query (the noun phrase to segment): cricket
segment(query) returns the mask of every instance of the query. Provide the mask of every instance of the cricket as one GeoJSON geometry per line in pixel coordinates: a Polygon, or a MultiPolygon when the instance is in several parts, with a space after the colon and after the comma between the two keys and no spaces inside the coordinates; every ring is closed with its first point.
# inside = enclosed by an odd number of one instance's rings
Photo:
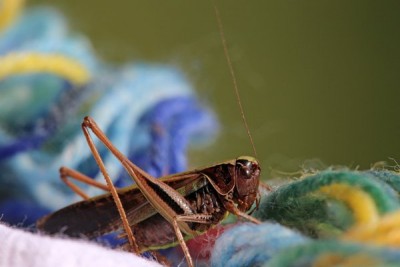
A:
{"type": "MultiPolygon", "coordinates": [[[[76,193],[82,197],[83,201],[70,205],[40,219],[37,223],[37,228],[41,231],[48,234],[62,234],[73,237],[85,236],[87,238],[92,238],[116,231],[124,231],[119,237],[128,241],[123,247],[137,254],[178,245],[182,248],[188,266],[195,266],[185,241],[206,231],[219,223],[230,213],[250,222],[259,223],[259,221],[248,214],[254,205],[258,206],[260,199],[259,189],[261,168],[257,160],[250,156],[241,156],[234,159],[201,168],[162,177],[157,179],[138,167],[132,162],[115,147],[96,123],[92,117],[84,117],[82,124],[82,130],[89,147],[106,182],[105,184],[95,181],[84,174],[67,167],[60,167],[60,178],[76,193]],[[106,169],[92,135],[96,137],[116,158],[135,182],[132,186],[118,189],[114,186],[106,169]],[[103,195],[90,198],[75,184],[71,180],[79,181],[106,191],[103,195]]],[[[223,31],[222,24],[217,6],[214,4],[215,13],[225,55],[231,76],[239,107],[246,130],[256,157],[256,151],[244,113],[233,69],[223,31]]],[[[162,257],[154,251],[154,256],[164,264],[162,257]]]]}

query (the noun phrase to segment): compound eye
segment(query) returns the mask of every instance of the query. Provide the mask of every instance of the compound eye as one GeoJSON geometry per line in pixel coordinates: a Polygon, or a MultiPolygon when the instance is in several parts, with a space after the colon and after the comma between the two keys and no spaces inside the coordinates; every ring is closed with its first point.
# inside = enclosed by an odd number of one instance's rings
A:
{"type": "Polygon", "coordinates": [[[245,171],[247,176],[250,176],[252,172],[252,164],[251,162],[247,162],[246,166],[244,168],[245,171]]]}
{"type": "Polygon", "coordinates": [[[257,165],[250,161],[246,160],[238,160],[237,163],[239,165],[240,175],[242,178],[249,179],[253,177],[253,174],[258,170],[257,165]]]}

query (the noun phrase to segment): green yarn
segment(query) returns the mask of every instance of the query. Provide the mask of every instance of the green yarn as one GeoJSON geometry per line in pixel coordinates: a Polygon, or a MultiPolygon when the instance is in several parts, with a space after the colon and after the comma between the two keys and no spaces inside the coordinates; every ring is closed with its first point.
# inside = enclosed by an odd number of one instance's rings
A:
{"type": "Polygon", "coordinates": [[[346,203],[330,198],[323,194],[317,192],[321,187],[337,183],[345,184],[356,187],[366,193],[373,199],[380,214],[384,214],[388,212],[393,211],[399,207],[398,200],[398,194],[387,184],[370,174],[356,171],[324,171],[314,175],[292,183],[282,186],[275,191],[266,196],[262,197],[259,209],[252,215],[261,220],[273,220],[289,227],[294,228],[311,237],[329,237],[338,235],[344,230],[348,229],[353,223],[353,216],[352,212],[346,203]]]}

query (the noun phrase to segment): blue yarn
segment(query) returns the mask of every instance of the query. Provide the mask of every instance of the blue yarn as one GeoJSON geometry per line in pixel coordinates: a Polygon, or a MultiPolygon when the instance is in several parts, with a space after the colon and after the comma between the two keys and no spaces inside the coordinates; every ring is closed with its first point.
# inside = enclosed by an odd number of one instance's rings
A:
{"type": "MultiPolygon", "coordinates": [[[[72,86],[69,82],[65,81],[63,87],[68,88],[67,92],[61,92],[63,93],[47,110],[43,110],[39,116],[33,122],[27,123],[24,126],[17,129],[23,136],[15,136],[17,139],[9,141],[4,144],[0,144],[0,160],[12,157],[16,154],[32,149],[37,149],[47,140],[51,137],[64,121],[64,119],[76,105],[73,104],[77,102],[79,92],[77,92],[76,88],[72,88],[72,86]],[[75,101],[68,101],[73,98],[75,101]]],[[[79,91],[84,91],[84,88],[79,88],[79,91]]]]}
{"type": "Polygon", "coordinates": [[[90,44],[84,36],[75,34],[69,35],[65,19],[59,12],[54,9],[45,7],[33,8],[24,12],[18,19],[14,25],[4,31],[0,36],[0,54],[5,54],[11,52],[29,52],[58,53],[76,59],[87,68],[90,72],[95,73],[100,70],[101,62],[95,57],[90,44]]]}
{"type": "Polygon", "coordinates": [[[206,112],[202,112],[203,108],[197,103],[191,101],[193,106],[187,108],[186,111],[179,113],[171,128],[170,136],[171,136],[170,148],[169,148],[171,159],[170,161],[176,163],[170,165],[170,172],[173,173],[184,171],[187,167],[186,153],[182,153],[186,148],[189,143],[189,138],[199,141],[206,139],[214,135],[218,128],[216,121],[210,119],[210,116],[206,112]],[[203,131],[198,131],[200,127],[203,131]]]}
{"type": "Polygon", "coordinates": [[[181,112],[185,112],[185,108],[190,108],[192,104],[190,99],[186,98],[187,99],[176,99],[164,101],[155,107],[148,115],[144,117],[141,123],[148,124],[151,138],[151,141],[148,158],[148,163],[142,167],[146,169],[154,176],[161,176],[169,172],[165,167],[170,167],[171,158],[169,156],[170,128],[173,120],[175,120],[178,113],[181,112]]]}
{"type": "MultiPolygon", "coordinates": [[[[36,51],[51,53],[56,52],[76,59],[88,69],[92,78],[89,84],[81,88],[74,87],[62,78],[47,74],[20,75],[0,81],[0,100],[10,105],[0,105],[0,197],[0,214],[7,212],[6,218],[22,218],[25,209],[12,209],[12,203],[31,201],[29,218],[36,218],[41,215],[43,209],[54,210],[81,199],[59,180],[58,169],[62,166],[73,168],[91,176],[100,182],[104,182],[80,128],[83,116],[91,115],[117,148],[146,170],[157,176],[186,168],[185,155],[189,139],[200,137],[209,138],[216,130],[216,121],[213,113],[206,109],[196,101],[191,87],[179,70],[164,65],[130,64],[120,67],[109,67],[96,57],[84,37],[69,34],[65,21],[59,13],[50,8],[28,10],[10,27],[1,33],[0,44],[0,55],[11,52],[36,51]],[[165,135],[157,135],[152,127],[155,123],[160,126],[165,135]],[[28,95],[28,99],[21,99],[17,93],[28,95]],[[178,131],[177,126],[183,129],[178,131]]],[[[122,167],[102,145],[98,144],[99,149],[108,170],[115,183],[120,186],[131,185],[133,180],[127,176],[122,167]]],[[[92,187],[82,187],[91,196],[102,192],[92,187]]]]}
{"type": "Polygon", "coordinates": [[[319,256],[328,255],[341,255],[347,257],[365,255],[370,257],[373,262],[380,262],[381,264],[372,266],[395,266],[400,260],[400,250],[394,248],[354,243],[348,241],[334,240],[319,240],[315,241],[279,224],[265,223],[257,225],[247,223],[228,230],[221,236],[217,240],[215,244],[211,259],[211,266],[217,267],[222,266],[236,267],[243,266],[287,267],[292,266],[313,266],[315,261],[319,256]]]}
{"type": "Polygon", "coordinates": [[[6,222],[12,225],[17,225],[21,227],[27,227],[31,226],[35,224],[36,220],[50,212],[50,210],[31,202],[27,201],[23,201],[11,199],[1,202],[0,203],[0,218],[2,222],[6,222]]]}
{"type": "MultiPolygon", "coordinates": [[[[136,125],[142,114],[151,106],[164,99],[175,97],[189,95],[189,89],[182,77],[175,71],[165,71],[164,68],[141,65],[122,69],[112,80],[118,80],[117,84],[112,84],[108,90],[99,86],[93,88],[98,88],[98,92],[103,93],[91,110],[84,111],[79,108],[80,112],[74,114],[75,116],[66,119],[64,128],[69,129],[74,128],[76,137],[67,144],[76,148],[77,153],[72,159],[69,155],[69,148],[51,146],[51,151],[47,151],[44,146],[40,151],[36,150],[27,151],[23,154],[8,159],[8,163],[16,174],[16,176],[21,178],[21,190],[25,190],[36,195],[39,199],[43,196],[42,192],[34,192],[41,183],[47,187],[46,191],[56,190],[57,195],[62,195],[63,204],[58,204],[59,207],[78,199],[70,192],[60,191],[60,186],[54,188],[54,184],[62,185],[61,181],[53,181],[58,179],[58,168],[63,165],[75,168],[87,159],[92,157],[80,130],[79,125],[82,117],[87,114],[91,114],[105,132],[113,132],[110,137],[114,144],[126,154],[130,151],[134,151],[139,147],[143,148],[142,140],[149,140],[145,146],[150,146],[150,138],[145,136],[149,134],[143,129],[139,129],[136,125]],[[129,99],[142,99],[133,105],[129,99]],[[22,179],[29,176],[38,178],[27,180],[22,179]],[[53,150],[61,152],[57,155],[53,155],[53,150]],[[43,183],[51,180],[51,184],[43,183]],[[65,195],[70,195],[69,200],[65,195]],[[151,80],[150,77],[157,77],[151,80]],[[158,92],[154,94],[150,91],[158,92]]],[[[112,155],[104,158],[106,164],[113,164],[115,169],[112,177],[118,177],[118,173],[122,170],[121,166],[112,162],[112,155]]],[[[53,137],[59,141],[72,136],[63,136],[64,129],[59,129],[61,134],[56,133],[53,137]]],[[[88,101],[83,101],[79,106],[87,106],[88,101]]],[[[42,199],[44,204],[49,203],[46,199],[42,199]]],[[[98,179],[102,181],[102,177],[98,174],[98,179]]],[[[106,82],[104,86],[110,86],[106,82]]],[[[54,199],[53,204],[58,203],[54,199]]],[[[212,116],[209,112],[207,116],[212,116]]]]}
{"type": "Polygon", "coordinates": [[[44,141],[45,140],[45,136],[27,136],[25,137],[19,138],[19,139],[15,141],[0,147],[0,160],[10,157],[14,156],[15,154],[39,147],[44,141]]]}
{"type": "Polygon", "coordinates": [[[194,137],[197,141],[201,141],[201,139],[208,138],[215,133],[217,128],[216,121],[212,119],[212,116],[201,107],[193,98],[184,97],[178,98],[168,99],[161,102],[140,120],[140,125],[145,125],[149,128],[151,140],[149,143],[150,148],[145,148],[146,151],[140,150],[136,155],[132,155],[131,160],[154,176],[157,177],[171,173],[175,173],[183,171],[187,168],[187,163],[185,154],[188,143],[188,137],[194,137]]]}
{"type": "Polygon", "coordinates": [[[34,8],[24,11],[15,22],[2,32],[0,32],[0,54],[3,54],[20,49],[24,45],[36,42],[39,40],[44,40],[41,42],[44,42],[62,37],[66,35],[67,31],[66,23],[64,17],[57,11],[51,8],[45,7],[41,8],[34,8]]]}
{"type": "MultiPolygon", "coordinates": [[[[314,266],[314,261],[320,256],[325,254],[349,257],[354,256],[368,256],[372,261],[371,266],[399,266],[400,256],[400,250],[392,248],[354,243],[335,240],[322,240],[318,241],[313,241],[284,249],[278,253],[269,261],[265,262],[262,266],[269,267],[288,267],[297,266],[299,267],[314,266]]],[[[354,264],[352,265],[345,265],[348,266],[355,266],[354,264]]],[[[342,265],[333,265],[337,267],[342,265]]]]}
{"type": "Polygon", "coordinates": [[[271,258],[278,252],[286,248],[300,244],[306,243],[309,239],[296,232],[278,224],[269,223],[265,223],[258,225],[246,223],[247,224],[240,225],[228,230],[216,241],[211,258],[211,266],[216,267],[230,267],[253,266],[257,266],[267,261],[271,258]]]}

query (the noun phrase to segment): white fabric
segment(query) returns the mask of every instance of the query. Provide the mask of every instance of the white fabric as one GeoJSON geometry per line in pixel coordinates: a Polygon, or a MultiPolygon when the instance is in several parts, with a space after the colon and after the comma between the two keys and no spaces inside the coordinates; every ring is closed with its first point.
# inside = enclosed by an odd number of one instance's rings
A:
{"type": "Polygon", "coordinates": [[[31,233],[10,227],[0,223],[0,267],[82,267],[107,267],[111,266],[126,267],[139,266],[153,267],[162,266],[157,263],[127,252],[109,249],[86,241],[57,238],[50,237],[31,233]]]}

